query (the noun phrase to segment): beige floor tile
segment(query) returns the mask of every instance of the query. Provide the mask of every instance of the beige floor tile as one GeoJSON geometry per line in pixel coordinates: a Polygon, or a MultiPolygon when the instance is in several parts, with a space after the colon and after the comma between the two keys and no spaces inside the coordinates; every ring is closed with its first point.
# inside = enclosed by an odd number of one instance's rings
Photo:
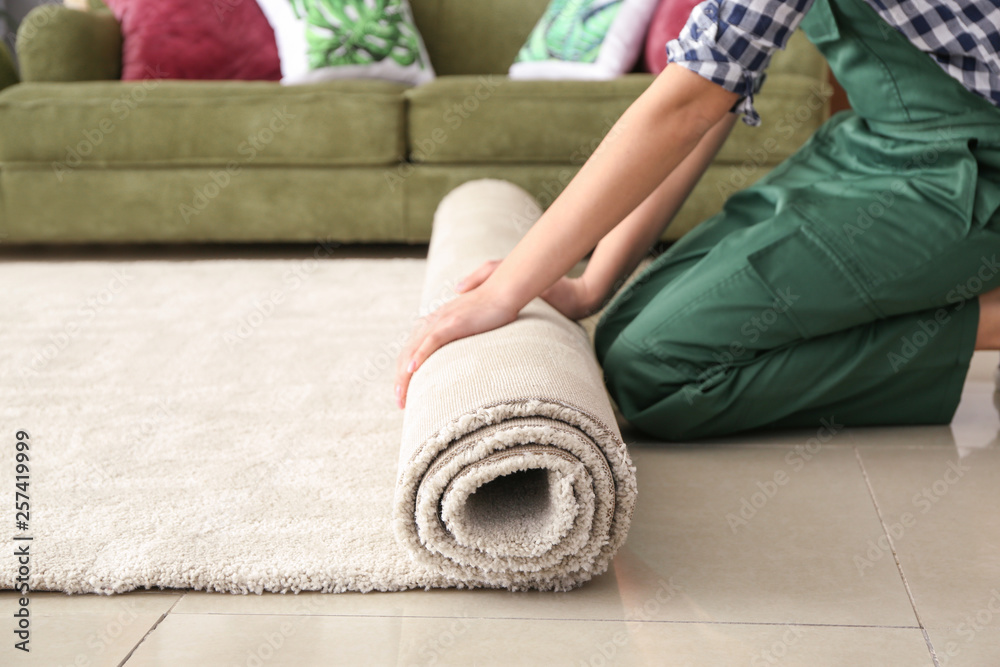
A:
{"type": "MultiPolygon", "coordinates": [[[[817,451],[808,446],[813,432],[793,431],[723,439],[691,448],[638,443],[631,447],[639,470],[640,498],[629,540],[608,573],[568,594],[441,590],[385,594],[241,596],[188,592],[154,591],[109,597],[32,594],[32,654],[0,650],[2,665],[117,665],[170,607],[174,611],[143,642],[127,665],[223,664],[300,665],[522,664],[621,665],[678,665],[930,665],[929,655],[898,572],[854,452],[857,446],[885,522],[896,532],[895,548],[941,667],[993,665],[1000,654],[1000,450],[1000,421],[992,392],[996,355],[976,354],[956,420],[950,427],[846,429],[817,451]],[[822,624],[897,626],[893,627],[830,627],[822,624]]],[[[9,619],[18,596],[0,591],[0,611],[9,619]]]]}
{"type": "Polygon", "coordinates": [[[895,564],[885,559],[860,579],[850,558],[883,533],[852,448],[827,447],[811,453],[804,440],[799,449],[788,447],[709,447],[692,450],[638,444],[633,451],[639,474],[640,498],[628,540],[607,574],[568,594],[444,590],[393,594],[232,596],[189,592],[176,607],[173,613],[300,614],[436,616],[487,618],[610,619],[846,624],[916,626],[915,619],[895,564]],[[750,511],[741,505],[746,498],[750,511]]]}
{"type": "MultiPolygon", "coordinates": [[[[677,620],[915,626],[915,618],[895,564],[887,560],[878,563],[861,579],[850,558],[883,532],[853,449],[836,446],[818,448],[806,441],[796,447],[668,449],[655,445],[632,449],[639,475],[640,498],[627,546],[615,565],[620,581],[671,581],[677,593],[661,610],[658,617],[677,620]]],[[[642,585],[634,585],[634,595],[641,602],[642,585]]]]}
{"type": "Polygon", "coordinates": [[[884,448],[907,448],[915,446],[928,447],[938,447],[947,450],[953,450],[958,446],[952,426],[944,425],[939,426],[885,427],[853,428],[848,430],[846,435],[852,445],[872,445],[884,448]]]}
{"type": "MultiPolygon", "coordinates": [[[[33,616],[49,616],[69,614],[133,612],[147,614],[164,614],[181,598],[185,591],[165,590],[142,590],[119,595],[70,595],[62,593],[37,591],[31,592],[29,605],[33,616]]],[[[6,616],[6,610],[16,608],[19,595],[13,591],[3,589],[0,593],[0,608],[6,616]]]]}
{"type": "Polygon", "coordinates": [[[1000,445],[1000,400],[995,394],[994,374],[997,368],[998,355],[994,352],[976,352],[963,391],[962,400],[951,424],[938,426],[854,428],[844,430],[847,438],[837,438],[839,444],[870,445],[883,448],[920,446],[925,447],[942,447],[964,453],[1000,445]]]}
{"type": "Polygon", "coordinates": [[[932,629],[928,630],[940,667],[993,667],[1000,663],[1000,628],[995,627],[996,623],[994,618],[994,627],[983,627],[974,621],[962,628],[960,632],[932,629]]]}
{"type": "MultiPolygon", "coordinates": [[[[31,622],[29,652],[25,653],[12,647],[9,641],[10,631],[4,627],[4,644],[0,649],[0,663],[6,666],[43,667],[116,667],[141,640],[160,618],[160,614],[121,612],[113,613],[91,612],[79,614],[66,613],[58,615],[34,617],[31,622]]],[[[9,616],[4,614],[5,626],[10,622],[9,616]]]]}
{"type": "Polygon", "coordinates": [[[962,400],[950,426],[956,450],[963,455],[979,449],[1000,446],[1000,398],[996,393],[994,374],[997,368],[995,353],[977,353],[974,357],[974,362],[964,388],[962,400]]]}
{"type": "MultiPolygon", "coordinates": [[[[976,353],[955,420],[949,427],[886,429],[890,436],[865,438],[855,431],[864,465],[886,525],[892,527],[893,547],[902,567],[921,618],[934,645],[940,665],[967,667],[1000,664],[1000,521],[995,510],[1000,504],[1000,443],[1000,424],[994,391],[995,353],[976,353]],[[927,447],[939,444],[949,445],[943,448],[927,447]],[[895,447],[885,447],[890,438],[895,447]]],[[[888,540],[883,541],[869,554],[860,554],[859,567],[890,554],[888,540]]]]}
{"type": "Polygon", "coordinates": [[[855,428],[845,431],[850,444],[873,446],[884,448],[937,447],[964,453],[999,446],[1000,420],[997,409],[993,404],[995,396],[991,393],[965,393],[951,425],[933,426],[855,428]]]}
{"type": "Polygon", "coordinates": [[[581,588],[567,593],[512,592],[500,590],[461,590],[455,589],[419,590],[390,593],[360,593],[329,594],[315,593],[255,595],[232,595],[216,593],[191,592],[185,595],[174,610],[174,614],[287,614],[359,616],[425,616],[491,618],[588,619],[622,619],[626,612],[614,571],[593,580],[581,588]]]}
{"type": "MultiPolygon", "coordinates": [[[[180,597],[177,593],[145,591],[116,596],[75,595],[47,592],[34,592],[29,596],[30,650],[27,654],[13,648],[6,638],[12,636],[13,625],[3,628],[4,643],[0,648],[0,664],[48,667],[94,667],[118,665],[180,597]]],[[[19,609],[18,595],[11,591],[1,591],[0,596],[0,616],[13,624],[13,613],[19,609]]]]}
{"type": "Polygon", "coordinates": [[[967,386],[989,385],[992,390],[994,383],[994,375],[1000,361],[1000,354],[994,351],[982,352],[974,352],[966,382],[967,386]]]}
{"type": "MultiPolygon", "coordinates": [[[[773,430],[765,429],[729,436],[702,439],[695,441],[674,443],[674,446],[682,446],[698,449],[721,447],[784,446],[790,447],[802,444],[816,436],[816,430],[791,429],[773,430]]],[[[822,444],[829,447],[850,447],[854,444],[849,435],[851,429],[846,428],[838,429],[837,435],[822,444]]],[[[632,430],[628,424],[624,426],[623,435],[628,443],[649,441],[649,436],[632,430]]]]}
{"type": "Polygon", "coordinates": [[[409,619],[384,617],[377,618],[255,615],[213,615],[171,614],[146,638],[126,664],[130,667],[190,665],[227,665],[276,667],[286,665],[305,667],[313,665],[396,665],[404,625],[409,619]]]}
{"type": "Polygon", "coordinates": [[[914,447],[909,449],[872,446],[859,449],[883,518],[893,537],[891,548],[885,539],[870,555],[862,554],[861,566],[876,559],[892,559],[890,548],[895,550],[923,623],[941,639],[954,639],[964,644],[972,626],[972,635],[1000,633],[1000,448],[994,447],[973,451],[962,456],[955,450],[914,447]]]}
{"type": "Polygon", "coordinates": [[[771,665],[820,667],[869,665],[912,667],[932,664],[921,632],[912,629],[676,623],[455,619],[392,617],[314,617],[172,614],[146,639],[128,662],[126,667],[154,667],[191,664],[292,666],[333,665],[367,666],[452,665],[488,667],[494,665],[569,665],[676,666],[771,665]]]}
{"type": "MultiPolygon", "coordinates": [[[[31,593],[28,604],[30,615],[30,652],[26,653],[12,648],[6,641],[0,649],[0,664],[48,667],[100,667],[104,665],[118,665],[180,597],[178,592],[138,591],[124,595],[66,595],[62,593],[38,592],[31,593]]],[[[0,596],[0,617],[12,620],[14,612],[19,609],[18,595],[12,591],[1,591],[0,596]]]]}

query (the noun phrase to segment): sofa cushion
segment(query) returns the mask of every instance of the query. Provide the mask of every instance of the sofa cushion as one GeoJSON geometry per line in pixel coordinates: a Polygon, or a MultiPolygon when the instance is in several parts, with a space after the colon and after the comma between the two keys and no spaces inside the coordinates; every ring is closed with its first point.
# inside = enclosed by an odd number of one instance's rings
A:
{"type": "MultiPolygon", "coordinates": [[[[550,205],[577,172],[577,167],[563,164],[519,164],[485,165],[417,165],[403,184],[405,212],[405,239],[409,242],[426,242],[431,236],[434,213],[443,196],[466,181],[487,178],[507,180],[525,189],[545,208],[550,205]]],[[[697,225],[720,211],[731,188],[733,165],[712,164],[709,168],[661,236],[663,240],[676,241],[697,225]]],[[[774,167],[764,166],[741,178],[743,186],[748,186],[767,174],[774,167]]]]}
{"type": "Polygon", "coordinates": [[[254,242],[315,242],[322,240],[351,242],[400,241],[403,237],[403,189],[389,192],[383,177],[384,167],[257,167],[244,169],[227,180],[221,168],[181,167],[166,169],[81,169],[65,174],[61,181],[47,165],[4,166],[0,171],[0,188],[4,195],[4,215],[0,217],[0,237],[7,243],[97,243],[254,242]]]}
{"type": "Polygon", "coordinates": [[[505,73],[548,4],[549,0],[410,0],[416,24],[425,42],[437,75],[505,73]]]}
{"type": "Polygon", "coordinates": [[[413,161],[434,163],[531,162],[563,163],[590,152],[628,106],[653,80],[649,75],[631,75],[609,81],[516,81],[500,75],[442,77],[431,83],[407,90],[410,156],[413,161]]]}
{"type": "Polygon", "coordinates": [[[106,0],[120,23],[123,36],[122,80],[140,80],[150,78],[209,80],[233,79],[248,80],[280,80],[280,68],[274,35],[267,20],[256,3],[248,1],[215,0],[210,8],[201,0],[106,0]]]}
{"type": "Polygon", "coordinates": [[[401,85],[378,81],[341,81],[289,88],[268,82],[190,82],[149,80],[144,82],[96,82],[61,84],[21,84],[0,92],[0,127],[20,128],[24,131],[0,133],[0,162],[49,162],[56,170],[117,165],[201,165],[206,164],[301,165],[380,165],[397,163],[404,155],[404,104],[401,85]]]}
{"type": "MultiPolygon", "coordinates": [[[[432,164],[537,163],[582,164],[624,111],[654,79],[651,75],[630,75],[607,82],[563,81],[513,81],[501,75],[443,77],[423,86],[407,90],[410,160],[432,164]]],[[[718,163],[748,164],[747,169],[776,164],[795,151],[824,120],[829,91],[813,78],[789,74],[770,76],[755,103],[767,123],[755,129],[739,123],[717,157],[718,163]]]]}
{"type": "Polygon", "coordinates": [[[15,47],[22,81],[68,81],[115,80],[120,79],[121,69],[122,39],[120,25],[109,9],[80,11],[56,4],[44,4],[33,8],[19,25],[15,47]]]}

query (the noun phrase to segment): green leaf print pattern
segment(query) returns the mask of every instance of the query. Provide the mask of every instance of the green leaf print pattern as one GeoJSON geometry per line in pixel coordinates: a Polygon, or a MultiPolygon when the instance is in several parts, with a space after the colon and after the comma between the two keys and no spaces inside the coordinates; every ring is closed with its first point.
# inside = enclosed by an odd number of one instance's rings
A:
{"type": "Polygon", "coordinates": [[[316,69],[330,66],[371,64],[390,58],[403,67],[414,64],[423,67],[418,33],[401,0],[290,0],[296,15],[306,21],[306,36],[310,69],[316,69]]]}
{"type": "Polygon", "coordinates": [[[623,0],[552,0],[545,14],[518,55],[517,61],[530,61],[557,60],[590,63],[595,61],[603,41],[608,33],[623,0]]]}

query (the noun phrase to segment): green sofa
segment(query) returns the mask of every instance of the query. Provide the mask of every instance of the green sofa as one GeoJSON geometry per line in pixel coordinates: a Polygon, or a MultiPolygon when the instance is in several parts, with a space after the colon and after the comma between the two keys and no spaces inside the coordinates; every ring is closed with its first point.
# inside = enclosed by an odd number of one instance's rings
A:
{"type": "MultiPolygon", "coordinates": [[[[413,89],[379,80],[349,80],[290,87],[268,82],[119,81],[122,36],[112,15],[98,3],[87,13],[49,4],[35,9],[23,22],[16,42],[22,81],[6,78],[0,96],[0,236],[6,243],[265,242],[332,240],[343,242],[427,242],[436,205],[449,190],[467,180],[488,177],[511,180],[548,203],[566,184],[619,115],[651,83],[651,75],[634,74],[606,82],[509,81],[504,73],[549,0],[410,0],[438,78],[413,89]]],[[[794,150],[827,118],[829,91],[824,60],[801,35],[795,35],[787,51],[775,55],[766,84],[755,100],[765,122],[759,129],[739,125],[665,236],[673,240],[719,209],[727,194],[757,179],[794,150]]]]}

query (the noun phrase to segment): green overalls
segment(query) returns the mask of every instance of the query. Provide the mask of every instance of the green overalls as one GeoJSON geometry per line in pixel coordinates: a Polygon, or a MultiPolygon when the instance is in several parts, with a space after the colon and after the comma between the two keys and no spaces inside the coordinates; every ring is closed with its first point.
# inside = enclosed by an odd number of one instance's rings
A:
{"type": "Polygon", "coordinates": [[[677,242],[613,300],[597,326],[596,348],[610,393],[632,425],[658,438],[673,440],[719,435],[760,427],[819,427],[824,421],[847,425],[948,423],[954,414],[973,350],[978,320],[978,295],[1000,285],[1000,109],[965,89],[861,0],[817,0],[800,26],[821,51],[849,96],[853,111],[836,114],[797,152],[754,185],[730,197],[722,211],[677,242]]]}

